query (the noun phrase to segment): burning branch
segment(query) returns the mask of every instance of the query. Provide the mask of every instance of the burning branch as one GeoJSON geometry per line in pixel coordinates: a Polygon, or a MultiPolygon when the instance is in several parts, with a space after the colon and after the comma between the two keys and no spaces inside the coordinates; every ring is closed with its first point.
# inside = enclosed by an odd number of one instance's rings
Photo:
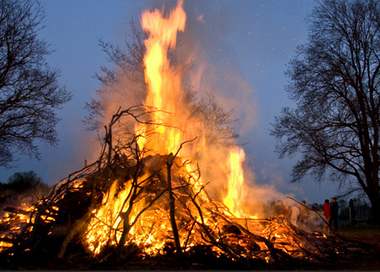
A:
{"type": "Polygon", "coordinates": [[[167,181],[168,185],[169,201],[169,208],[170,220],[172,228],[175,244],[176,250],[178,254],[182,252],[181,247],[178,231],[178,230],[175,218],[175,200],[173,191],[172,186],[172,178],[171,169],[175,160],[177,157],[184,144],[194,141],[197,138],[194,138],[194,139],[186,141],[180,144],[180,146],[174,155],[170,154],[169,156],[170,156],[167,162],[166,161],[167,171],[167,181]]]}
{"type": "MultiPolygon", "coordinates": [[[[230,205],[213,198],[205,190],[211,180],[204,181],[196,158],[200,152],[211,158],[214,148],[236,137],[230,129],[230,113],[226,113],[214,103],[186,101],[186,94],[182,89],[183,82],[177,69],[172,68],[167,50],[175,48],[177,32],[185,30],[186,14],[183,9],[183,1],[179,0],[175,9],[166,16],[157,10],[144,12],[141,17],[142,28],[148,36],[144,42],[146,53],[143,59],[144,75],[146,83],[146,99],[143,105],[132,106],[124,110],[120,107],[106,126],[98,161],[70,175],[55,186],[51,194],[34,205],[31,210],[29,220],[23,223],[22,228],[0,239],[12,238],[12,247],[8,247],[9,253],[19,255],[25,252],[38,256],[47,252],[65,260],[78,254],[89,258],[91,262],[112,260],[111,255],[124,262],[133,252],[146,256],[169,255],[173,250],[173,240],[177,256],[206,247],[214,254],[240,263],[248,269],[253,259],[259,259],[278,264],[283,260],[302,259],[314,259],[324,256],[318,246],[317,234],[303,232],[278,217],[255,219],[246,216],[240,201],[244,196],[244,178],[242,164],[245,155],[242,149],[236,148],[230,155],[231,177],[231,188],[235,187],[235,194],[226,194],[230,205]],[[198,137],[200,146],[190,146],[198,137]],[[210,142],[214,147],[207,147],[210,142]],[[240,222],[245,220],[245,227],[240,222]]],[[[208,165],[212,170],[214,165],[208,165]]]]}
{"type": "MultiPolygon", "coordinates": [[[[181,143],[175,153],[150,155],[151,150],[138,145],[140,137],[150,138],[150,134],[129,136],[129,141],[122,141],[117,138],[118,133],[112,133],[113,126],[121,126],[121,117],[130,116],[131,109],[114,114],[108,134],[104,141],[108,141],[108,153],[102,151],[99,160],[69,175],[67,179],[59,182],[48,197],[40,200],[30,212],[29,219],[14,240],[3,236],[0,240],[14,244],[9,250],[15,253],[26,252],[39,252],[49,245],[49,236],[59,241],[55,249],[57,258],[67,258],[70,253],[68,249],[80,241],[85,253],[105,263],[111,255],[123,260],[137,251],[150,255],[169,253],[173,239],[176,253],[183,254],[202,247],[207,247],[215,254],[226,256],[249,268],[251,259],[261,259],[280,266],[283,261],[290,262],[297,258],[322,259],[327,255],[319,246],[321,237],[316,234],[305,232],[289,224],[281,218],[256,219],[235,217],[223,203],[210,197],[206,191],[207,183],[202,182],[199,166],[188,159],[178,156],[186,144],[194,142],[196,138],[181,143]],[[240,224],[243,219],[246,225],[240,224]]],[[[18,215],[24,213],[14,210],[18,215]]]]}

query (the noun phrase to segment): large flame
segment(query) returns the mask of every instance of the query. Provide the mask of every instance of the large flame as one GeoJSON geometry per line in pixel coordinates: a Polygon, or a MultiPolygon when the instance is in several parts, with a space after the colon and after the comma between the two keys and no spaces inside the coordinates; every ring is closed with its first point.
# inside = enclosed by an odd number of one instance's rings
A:
{"type": "MultiPolygon", "coordinates": [[[[179,0],[176,7],[167,16],[157,9],[152,12],[147,11],[142,14],[141,23],[148,36],[144,43],[146,47],[146,53],[143,60],[147,95],[144,103],[151,115],[148,122],[137,123],[135,131],[138,147],[144,156],[141,168],[133,166],[140,171],[106,179],[107,187],[100,192],[102,203],[85,216],[86,221],[84,241],[89,250],[96,255],[106,251],[110,247],[122,248],[126,245],[138,245],[148,254],[161,253],[174,239],[181,249],[188,250],[195,245],[219,244],[214,250],[233,250],[229,245],[223,248],[229,240],[234,242],[242,257],[263,257],[267,260],[270,252],[268,242],[257,238],[261,234],[272,241],[278,240],[277,245],[298,255],[296,248],[301,243],[286,234],[293,230],[287,226],[286,220],[283,228],[275,221],[262,223],[245,208],[248,187],[245,183],[243,164],[245,157],[244,149],[235,146],[231,147],[223,146],[223,155],[208,146],[211,139],[206,139],[202,121],[191,115],[185,100],[185,93],[181,86],[181,73],[172,66],[168,52],[176,46],[178,32],[185,31],[186,17],[183,7],[183,0],[179,0]],[[211,164],[204,165],[213,175],[221,177],[226,184],[217,183],[218,189],[225,192],[222,197],[212,201],[204,189],[206,184],[201,175],[195,156],[200,150],[211,164]],[[235,236],[241,229],[231,228],[231,222],[237,222],[257,237],[235,236]],[[193,145],[182,145],[191,141],[193,145]],[[174,205],[173,194],[177,197],[174,205]],[[198,136],[197,143],[192,141],[198,136]]],[[[24,226],[35,222],[35,206],[26,209],[32,215],[28,218],[25,214],[17,212],[15,217],[8,213],[0,223],[9,225],[9,232],[0,235],[0,250],[12,247],[17,240],[13,238],[24,226]]],[[[44,203],[40,219],[45,223],[53,222],[59,208],[54,206],[47,209],[44,203]]],[[[70,183],[71,189],[80,189],[87,180],[77,179],[70,183]]],[[[213,182],[217,179],[210,175],[207,181],[213,182]]],[[[56,201],[64,197],[60,192],[56,201]]]]}
{"type": "MultiPolygon", "coordinates": [[[[185,31],[186,14],[183,8],[183,1],[179,0],[174,10],[170,12],[169,17],[164,17],[162,13],[156,9],[152,12],[144,12],[141,19],[142,28],[149,33],[149,38],[145,40],[146,54],[144,58],[145,72],[145,78],[148,90],[145,105],[152,106],[159,110],[153,112],[154,120],[165,125],[160,125],[155,127],[156,139],[148,142],[140,139],[140,148],[151,149],[160,154],[164,154],[175,153],[180,146],[181,142],[185,141],[185,133],[188,128],[186,123],[187,117],[186,107],[183,102],[183,91],[181,87],[181,76],[179,72],[173,71],[167,54],[169,49],[175,47],[178,31],[185,31]],[[165,126],[170,123],[170,127],[165,126]]],[[[223,203],[237,216],[242,216],[242,209],[238,203],[244,198],[243,192],[244,178],[242,166],[245,156],[244,150],[240,148],[236,147],[230,151],[230,158],[229,163],[231,168],[226,197],[223,203]]],[[[149,133],[153,133],[150,129],[149,133]]]]}
{"type": "MultiPolygon", "coordinates": [[[[186,15],[183,9],[183,1],[179,0],[175,9],[166,16],[157,9],[152,12],[147,11],[142,14],[141,21],[142,26],[149,36],[144,42],[146,49],[146,53],[144,57],[145,79],[147,87],[147,96],[144,104],[151,109],[151,115],[152,124],[136,124],[135,131],[140,150],[145,150],[145,156],[157,154],[166,155],[171,153],[176,154],[182,143],[202,133],[198,123],[194,124],[189,121],[190,117],[184,98],[184,92],[181,86],[181,73],[171,66],[168,50],[176,47],[177,33],[185,30],[186,15]]],[[[116,192],[116,180],[113,185],[107,197],[104,201],[102,208],[96,211],[88,229],[87,240],[91,251],[98,253],[110,240],[119,241],[121,233],[110,229],[121,229],[122,220],[119,215],[125,213],[129,206],[120,199],[128,199],[129,188],[125,188],[116,192]],[[103,223],[99,223],[98,218],[102,218],[103,223]]],[[[162,248],[171,229],[168,219],[167,209],[163,208],[166,204],[162,203],[159,205],[153,205],[151,209],[145,211],[130,231],[128,241],[138,244],[143,243],[146,252],[156,252],[162,248]],[[156,229],[148,234],[142,230],[156,229]]],[[[241,165],[244,159],[244,151],[238,147],[231,151],[230,160],[227,164],[231,164],[231,170],[226,197],[224,203],[236,217],[243,215],[243,211],[238,205],[244,196],[242,190],[244,182],[243,170],[241,165]]],[[[202,179],[193,178],[191,173],[197,168],[195,164],[191,162],[191,148],[182,147],[178,157],[186,168],[181,177],[187,176],[194,183],[190,184],[196,191],[200,192],[199,197],[204,197],[201,189],[204,184],[202,179]]],[[[131,223],[144,206],[144,201],[140,201],[139,205],[134,205],[130,219],[131,223]]],[[[180,232],[181,243],[185,243],[189,234],[185,226],[180,232]]],[[[204,148],[205,141],[201,136],[197,148],[204,148]]],[[[144,176],[139,179],[144,181],[144,176]]]]}
{"type": "Polygon", "coordinates": [[[227,194],[223,200],[224,204],[228,207],[233,214],[238,217],[241,217],[246,214],[243,209],[241,202],[245,197],[244,184],[244,175],[243,171],[242,164],[245,159],[245,154],[244,150],[238,147],[236,147],[230,151],[229,160],[230,168],[231,166],[231,171],[228,180],[228,187],[227,194]]]}
{"type": "Polygon", "coordinates": [[[145,40],[146,52],[144,59],[145,73],[145,79],[147,86],[147,95],[145,105],[154,107],[157,110],[152,113],[154,122],[163,124],[155,127],[153,132],[150,127],[149,133],[156,132],[156,139],[152,141],[144,141],[144,131],[146,127],[137,127],[138,131],[143,131],[139,141],[140,148],[150,149],[160,154],[168,154],[177,150],[180,144],[184,140],[180,129],[184,128],[183,96],[183,92],[181,88],[181,79],[180,74],[176,72],[171,68],[167,53],[169,49],[175,47],[177,38],[177,32],[185,30],[186,15],[183,9],[183,1],[178,1],[177,7],[171,12],[167,18],[157,9],[152,12],[143,12],[141,19],[142,28],[148,32],[149,38],[145,40]]]}

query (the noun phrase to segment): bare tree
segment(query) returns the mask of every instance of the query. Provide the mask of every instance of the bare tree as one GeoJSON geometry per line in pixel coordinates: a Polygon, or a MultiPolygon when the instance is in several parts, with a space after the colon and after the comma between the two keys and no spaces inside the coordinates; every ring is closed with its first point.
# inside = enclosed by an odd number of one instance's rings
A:
{"type": "MultiPolygon", "coordinates": [[[[132,20],[130,23],[130,32],[125,42],[125,49],[100,40],[99,44],[108,57],[108,61],[113,65],[113,68],[102,66],[99,73],[95,76],[101,84],[101,88],[96,91],[97,97],[92,98],[90,102],[85,105],[89,113],[83,121],[87,125],[90,130],[96,130],[104,127],[103,120],[107,111],[109,111],[108,100],[112,93],[117,95],[117,102],[130,103],[130,106],[141,104],[145,98],[147,91],[144,76],[144,66],[143,61],[145,50],[144,40],[148,35],[138,28],[132,20]],[[127,81],[127,87],[122,83],[120,88],[116,83],[127,81]]],[[[197,97],[196,92],[190,87],[184,87],[185,97],[185,102],[190,110],[192,115],[199,119],[204,123],[205,127],[206,138],[210,144],[221,144],[232,143],[239,135],[235,133],[232,125],[236,120],[232,118],[232,111],[227,111],[218,104],[214,96],[209,93],[202,98],[197,97]]],[[[180,56],[176,55],[174,51],[167,52],[172,66],[180,66],[185,75],[188,68],[185,64],[181,64],[180,56]]],[[[125,107],[125,105],[120,105],[114,102],[118,106],[125,107]]]]}
{"type": "Polygon", "coordinates": [[[308,42],[298,48],[298,54],[289,64],[287,74],[291,80],[287,90],[290,96],[298,104],[295,109],[283,108],[281,116],[276,117],[271,134],[278,139],[277,150],[281,156],[299,154],[300,158],[293,168],[293,181],[301,180],[307,173],[311,173],[321,181],[327,173],[331,179],[346,184],[352,181],[367,195],[372,205],[372,217],[380,223],[379,170],[379,153],[380,98],[379,94],[380,80],[380,7],[378,1],[370,0],[335,1],[325,0],[316,7],[311,15],[311,23],[308,42]]]}
{"type": "Polygon", "coordinates": [[[64,87],[60,87],[57,81],[58,71],[51,69],[45,61],[45,56],[50,54],[46,43],[38,38],[38,32],[41,28],[41,23],[44,17],[42,7],[34,0],[5,0],[0,2],[0,139],[1,143],[0,150],[0,166],[8,166],[14,159],[13,154],[14,148],[29,155],[39,156],[38,148],[34,140],[41,140],[53,145],[57,140],[55,126],[59,120],[54,110],[59,108],[71,99],[71,95],[64,87]]]}
{"type": "MultiPolygon", "coordinates": [[[[85,118],[83,121],[90,130],[97,130],[103,127],[102,119],[103,120],[107,105],[103,98],[103,95],[108,92],[116,92],[123,97],[123,99],[127,101],[131,100],[131,92],[135,92],[137,97],[140,97],[141,102],[146,93],[146,89],[144,77],[143,59],[145,51],[144,42],[144,33],[138,30],[133,20],[130,24],[131,33],[127,37],[125,44],[125,49],[111,44],[102,40],[98,41],[100,46],[107,56],[109,63],[114,67],[110,68],[103,65],[95,76],[95,77],[101,84],[101,88],[96,91],[97,97],[93,97],[90,102],[86,103],[86,108],[89,114],[85,118]],[[119,90],[113,86],[119,81],[122,76],[128,80],[129,88],[128,92],[123,88],[119,90]]],[[[132,103],[131,105],[142,104],[140,102],[132,103]]]]}

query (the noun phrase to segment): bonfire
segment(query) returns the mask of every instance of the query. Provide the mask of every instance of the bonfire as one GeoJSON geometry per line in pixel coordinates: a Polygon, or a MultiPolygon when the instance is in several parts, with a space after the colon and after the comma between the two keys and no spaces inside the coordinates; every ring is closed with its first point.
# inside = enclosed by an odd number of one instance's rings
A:
{"type": "Polygon", "coordinates": [[[293,225],[282,215],[261,218],[259,214],[247,210],[243,200],[249,198],[246,194],[242,164],[245,156],[243,149],[235,145],[225,146],[226,191],[220,198],[208,194],[208,187],[213,180],[204,178],[198,159],[214,152],[204,130],[204,123],[190,114],[181,85],[180,73],[173,70],[167,55],[168,50],[175,47],[177,33],[185,30],[186,14],[183,9],[183,2],[179,1],[176,8],[166,17],[158,10],[144,12],[141,18],[142,27],[148,34],[145,44],[146,50],[144,61],[147,95],[144,104],[118,110],[108,123],[99,159],[57,183],[49,196],[41,199],[34,205],[8,211],[1,222],[1,251],[9,256],[23,256],[34,253],[47,252],[56,259],[73,260],[78,254],[96,262],[105,262],[111,259],[127,260],[159,255],[192,256],[200,252],[219,258],[226,258],[250,268],[253,260],[257,260],[267,263],[275,263],[294,260],[322,261],[347,251],[347,247],[338,247],[335,243],[337,238],[329,239],[321,232],[301,229],[293,225]]]}

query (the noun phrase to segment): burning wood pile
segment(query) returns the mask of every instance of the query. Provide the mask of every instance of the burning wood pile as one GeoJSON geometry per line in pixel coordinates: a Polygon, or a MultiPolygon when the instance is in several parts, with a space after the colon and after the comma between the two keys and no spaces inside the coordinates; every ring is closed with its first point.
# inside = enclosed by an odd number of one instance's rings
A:
{"type": "Polygon", "coordinates": [[[178,156],[181,148],[192,141],[182,143],[175,154],[145,156],[146,150],[140,150],[137,137],[133,136],[128,145],[123,148],[116,148],[111,146],[112,125],[124,115],[132,116],[132,108],[114,115],[106,137],[106,142],[99,160],[70,175],[67,179],[58,183],[49,196],[38,201],[34,206],[16,210],[8,209],[9,213],[1,222],[1,246],[4,253],[10,256],[21,256],[46,252],[57,258],[72,259],[79,254],[96,262],[104,262],[115,257],[120,260],[150,256],[177,254],[190,256],[200,250],[207,250],[217,258],[226,258],[239,263],[245,267],[251,267],[252,260],[259,260],[274,264],[301,260],[317,262],[336,257],[339,253],[349,257],[348,242],[337,242],[337,237],[329,240],[323,233],[306,231],[291,225],[282,215],[259,219],[252,216],[236,217],[224,203],[210,197],[206,191],[207,185],[202,182],[200,169],[191,162],[178,156]],[[112,150],[112,156],[109,156],[108,149],[112,150]]]}
{"type": "Polygon", "coordinates": [[[2,253],[10,257],[49,255],[53,259],[75,260],[80,256],[94,263],[106,263],[111,260],[124,260],[142,259],[152,256],[211,256],[230,260],[246,268],[252,267],[252,262],[258,260],[264,263],[279,264],[296,260],[319,261],[344,253],[348,257],[348,243],[339,245],[320,232],[306,231],[291,225],[282,215],[260,219],[244,210],[244,178],[241,165],[244,155],[242,149],[225,145],[223,150],[230,161],[221,167],[228,172],[228,192],[222,197],[210,196],[208,186],[216,180],[216,161],[211,159],[211,165],[199,166],[199,159],[210,157],[215,154],[215,142],[208,138],[204,120],[195,117],[186,102],[178,71],[174,72],[167,57],[167,49],[175,47],[176,31],[184,31],[186,16],[182,8],[183,2],[179,1],[175,10],[166,18],[158,11],[144,13],[141,19],[142,25],[149,37],[145,42],[146,50],[144,64],[147,95],[143,105],[130,107],[124,110],[119,109],[107,125],[99,159],[56,184],[49,196],[41,199],[34,205],[25,209],[10,210],[1,222],[0,235],[2,253]]]}

